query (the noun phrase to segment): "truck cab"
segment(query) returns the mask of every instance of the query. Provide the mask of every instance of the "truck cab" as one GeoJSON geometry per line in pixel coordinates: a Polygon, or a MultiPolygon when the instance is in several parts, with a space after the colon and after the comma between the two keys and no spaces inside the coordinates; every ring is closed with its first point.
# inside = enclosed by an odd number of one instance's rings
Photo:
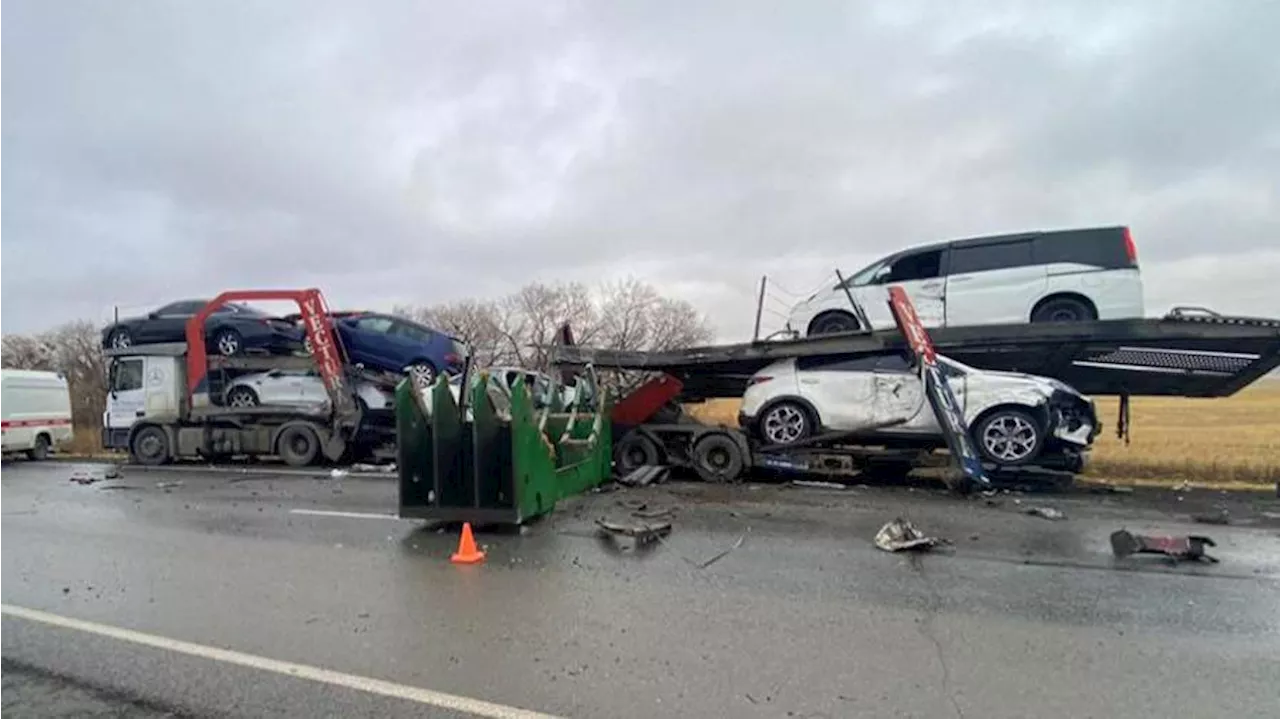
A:
{"type": "Polygon", "coordinates": [[[143,354],[110,357],[108,368],[108,394],[103,419],[102,441],[105,448],[111,449],[128,450],[131,430],[139,421],[173,422],[179,419],[185,399],[185,361],[182,355],[166,354],[143,354]]]}

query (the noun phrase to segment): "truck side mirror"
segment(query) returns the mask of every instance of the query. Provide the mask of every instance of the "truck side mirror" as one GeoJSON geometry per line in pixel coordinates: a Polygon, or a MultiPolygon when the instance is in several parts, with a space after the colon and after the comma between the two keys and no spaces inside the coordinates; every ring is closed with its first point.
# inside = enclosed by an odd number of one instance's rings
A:
{"type": "Polygon", "coordinates": [[[117,396],[116,387],[115,389],[118,364],[113,361],[108,365],[107,380],[107,385],[109,392],[109,396],[114,400],[117,396]]]}

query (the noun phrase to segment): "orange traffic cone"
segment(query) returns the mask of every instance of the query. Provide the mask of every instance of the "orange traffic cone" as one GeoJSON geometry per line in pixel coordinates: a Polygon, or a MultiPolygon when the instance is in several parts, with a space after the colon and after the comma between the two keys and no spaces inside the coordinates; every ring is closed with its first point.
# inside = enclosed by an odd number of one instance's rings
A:
{"type": "Polygon", "coordinates": [[[451,560],[454,563],[463,563],[467,564],[476,563],[483,561],[485,557],[485,553],[478,549],[474,540],[470,523],[464,522],[458,550],[452,555],[451,560]]]}

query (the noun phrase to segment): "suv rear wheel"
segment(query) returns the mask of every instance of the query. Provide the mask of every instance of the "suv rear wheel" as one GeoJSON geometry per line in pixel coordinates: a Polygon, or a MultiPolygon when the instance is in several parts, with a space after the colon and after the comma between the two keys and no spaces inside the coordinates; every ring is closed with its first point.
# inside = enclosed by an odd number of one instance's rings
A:
{"type": "Polygon", "coordinates": [[[979,451],[986,460],[1004,466],[1016,466],[1029,463],[1039,455],[1045,439],[1040,423],[1027,411],[1011,407],[997,409],[984,416],[974,429],[974,435],[979,451]]]}

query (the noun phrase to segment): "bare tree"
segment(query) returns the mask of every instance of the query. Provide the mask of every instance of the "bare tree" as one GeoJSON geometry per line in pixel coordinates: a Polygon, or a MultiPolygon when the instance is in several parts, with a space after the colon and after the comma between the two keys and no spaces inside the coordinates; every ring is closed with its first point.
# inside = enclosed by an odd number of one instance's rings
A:
{"type": "Polygon", "coordinates": [[[687,302],[662,296],[654,286],[631,277],[622,281],[603,284],[593,289],[582,283],[532,283],[494,302],[473,300],[423,307],[397,307],[396,312],[467,340],[479,366],[516,365],[546,370],[548,348],[560,326],[567,322],[573,329],[576,343],[630,350],[670,350],[709,342],[714,334],[708,319],[687,302]]]}

